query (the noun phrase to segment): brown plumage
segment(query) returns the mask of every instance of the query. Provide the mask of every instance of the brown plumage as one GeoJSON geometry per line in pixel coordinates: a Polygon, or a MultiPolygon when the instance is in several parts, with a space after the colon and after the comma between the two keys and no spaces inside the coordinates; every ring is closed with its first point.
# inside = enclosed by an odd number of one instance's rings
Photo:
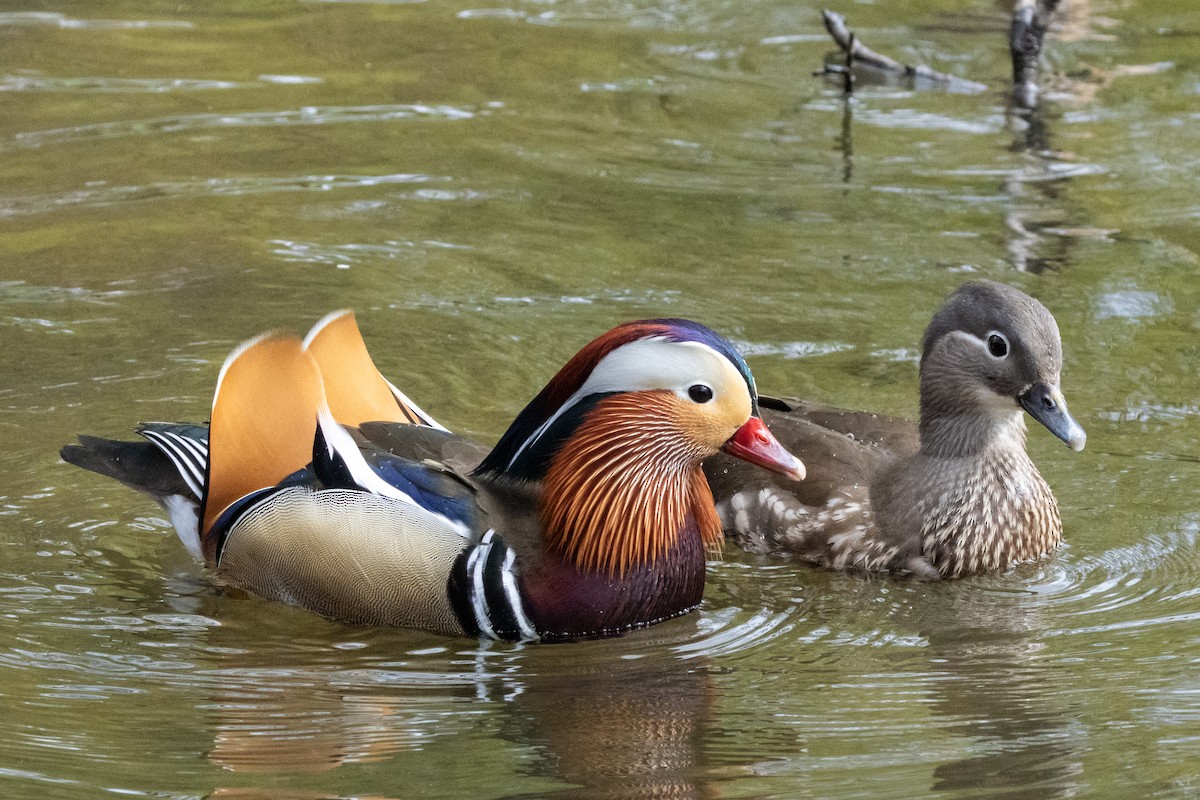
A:
{"type": "Polygon", "coordinates": [[[214,555],[213,543],[204,539],[217,517],[230,503],[255,490],[275,484],[311,460],[311,442],[316,430],[316,409],[322,398],[322,382],[316,362],[304,351],[298,338],[269,334],[246,343],[228,359],[218,379],[209,434],[229,443],[212,454],[208,463],[208,489],[203,499],[201,514],[201,538],[206,555],[214,555]],[[275,398],[270,408],[263,409],[263,397],[275,398]],[[288,387],[286,392],[279,391],[279,387],[288,387]]]}
{"type": "Polygon", "coordinates": [[[1075,450],[1083,449],[1086,436],[1068,412],[1059,387],[1062,359],[1059,332],[1053,317],[1040,303],[1014,288],[982,280],[961,286],[936,313],[925,335],[920,374],[921,415],[919,424],[865,413],[820,408],[802,401],[762,398],[765,420],[783,444],[801,456],[808,466],[809,481],[788,485],[718,457],[706,467],[727,534],[747,550],[758,552],[786,551],[809,562],[835,569],[916,574],[925,577],[953,577],[1002,570],[1051,552],[1061,541],[1061,519],[1054,495],[1025,451],[1026,426],[1022,408],[1075,450]]]}

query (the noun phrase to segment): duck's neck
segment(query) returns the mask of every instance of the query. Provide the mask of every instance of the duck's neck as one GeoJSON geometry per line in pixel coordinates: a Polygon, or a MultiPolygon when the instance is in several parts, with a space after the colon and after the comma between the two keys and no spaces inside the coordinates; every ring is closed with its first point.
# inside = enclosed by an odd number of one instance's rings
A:
{"type": "Polygon", "coordinates": [[[599,402],[555,455],[544,478],[540,509],[546,549],[580,571],[619,576],[663,558],[683,536],[698,536],[700,545],[715,546],[721,542],[721,531],[709,487],[699,465],[703,454],[687,442],[671,419],[672,402],[649,392],[638,396],[616,394],[599,402]]]}
{"type": "Polygon", "coordinates": [[[985,410],[969,409],[964,413],[956,413],[952,415],[929,413],[923,407],[919,427],[921,452],[925,455],[937,458],[967,458],[978,457],[990,451],[1002,451],[1013,450],[1024,452],[1026,429],[1023,412],[1015,406],[1012,410],[991,408],[985,410]]]}

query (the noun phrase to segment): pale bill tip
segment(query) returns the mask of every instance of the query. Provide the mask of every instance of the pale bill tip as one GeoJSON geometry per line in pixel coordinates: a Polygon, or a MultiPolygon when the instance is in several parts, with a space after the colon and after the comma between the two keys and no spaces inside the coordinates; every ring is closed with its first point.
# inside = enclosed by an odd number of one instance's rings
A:
{"type": "Polygon", "coordinates": [[[802,461],[793,455],[792,458],[792,463],[786,474],[794,480],[801,481],[805,479],[806,475],[806,468],[802,461]]]}
{"type": "Polygon", "coordinates": [[[1067,440],[1068,447],[1077,452],[1082,451],[1086,445],[1087,435],[1085,431],[1078,424],[1074,424],[1067,440]]]}

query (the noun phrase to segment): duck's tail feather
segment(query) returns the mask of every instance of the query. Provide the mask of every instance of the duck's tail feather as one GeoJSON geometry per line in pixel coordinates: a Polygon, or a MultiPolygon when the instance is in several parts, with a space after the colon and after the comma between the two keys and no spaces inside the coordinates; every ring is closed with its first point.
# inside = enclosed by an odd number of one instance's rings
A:
{"type": "Polygon", "coordinates": [[[139,425],[136,432],[153,444],[169,459],[180,477],[187,485],[197,506],[203,494],[204,481],[209,455],[208,444],[209,426],[172,423],[144,423],[139,425]]]}
{"type": "Polygon", "coordinates": [[[63,447],[59,454],[66,462],[114,479],[155,499],[167,512],[183,544],[198,560],[203,558],[200,545],[198,517],[207,453],[207,428],[203,426],[169,423],[143,423],[136,431],[148,440],[143,442],[119,441],[84,435],[79,436],[79,443],[63,447]]]}
{"type": "Polygon", "coordinates": [[[60,456],[68,463],[114,479],[134,489],[148,494],[161,503],[165,497],[180,495],[199,503],[199,494],[183,476],[172,461],[156,443],[112,440],[80,434],[78,444],[68,444],[61,449],[60,456]]]}
{"type": "Polygon", "coordinates": [[[369,355],[352,311],[345,309],[327,315],[315,324],[304,340],[304,348],[315,358],[324,380],[327,402],[334,418],[343,425],[356,426],[368,421],[381,421],[421,425],[446,430],[402,392],[383,377],[369,355]]]}

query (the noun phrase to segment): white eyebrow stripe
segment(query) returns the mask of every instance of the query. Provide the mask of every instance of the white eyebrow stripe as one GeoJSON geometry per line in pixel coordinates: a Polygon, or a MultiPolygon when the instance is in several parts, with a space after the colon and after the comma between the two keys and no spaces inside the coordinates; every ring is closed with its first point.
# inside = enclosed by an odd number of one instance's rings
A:
{"type": "Polygon", "coordinates": [[[739,381],[744,383],[744,379],[729,359],[706,344],[691,341],[675,342],[659,336],[628,343],[611,351],[598,362],[582,386],[574,393],[517,449],[505,468],[510,469],[524,452],[541,438],[556,420],[583,398],[597,393],[666,390],[683,392],[694,382],[703,382],[711,386],[721,369],[720,365],[736,374],[739,381]]]}
{"type": "Polygon", "coordinates": [[[987,352],[987,346],[985,340],[966,331],[960,330],[951,330],[949,335],[963,340],[978,348],[987,352]]]}

